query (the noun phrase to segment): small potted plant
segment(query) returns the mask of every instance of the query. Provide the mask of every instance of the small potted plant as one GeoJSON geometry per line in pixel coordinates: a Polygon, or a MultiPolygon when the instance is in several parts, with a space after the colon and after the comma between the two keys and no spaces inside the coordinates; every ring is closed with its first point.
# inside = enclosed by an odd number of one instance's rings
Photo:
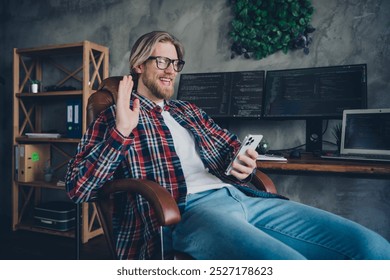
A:
{"type": "Polygon", "coordinates": [[[51,168],[50,160],[48,160],[45,162],[44,171],[44,181],[46,182],[50,182],[52,179],[53,173],[54,171],[52,167],[51,168]]]}
{"type": "Polygon", "coordinates": [[[39,88],[40,81],[35,79],[30,79],[31,91],[33,93],[37,93],[39,88]]]}

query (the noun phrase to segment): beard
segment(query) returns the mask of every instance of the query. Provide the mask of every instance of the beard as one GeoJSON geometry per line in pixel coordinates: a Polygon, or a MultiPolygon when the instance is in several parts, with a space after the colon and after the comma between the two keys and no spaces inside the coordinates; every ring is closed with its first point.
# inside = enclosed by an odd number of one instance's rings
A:
{"type": "MultiPolygon", "coordinates": [[[[163,99],[167,100],[171,98],[173,96],[174,92],[174,88],[173,86],[169,87],[164,87],[158,84],[158,78],[156,79],[150,76],[142,76],[142,80],[143,84],[147,87],[153,96],[159,99],[163,99]]],[[[174,82],[174,78],[170,78],[172,79],[172,86],[174,82]]]]}

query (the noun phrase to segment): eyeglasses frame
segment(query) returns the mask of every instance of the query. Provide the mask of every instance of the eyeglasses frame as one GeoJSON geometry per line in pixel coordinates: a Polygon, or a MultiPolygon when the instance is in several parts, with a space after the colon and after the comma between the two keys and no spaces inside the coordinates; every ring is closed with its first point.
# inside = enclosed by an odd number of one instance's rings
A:
{"type": "Polygon", "coordinates": [[[156,61],[156,65],[158,69],[163,70],[167,69],[172,63],[174,71],[179,72],[181,72],[186,62],[180,59],[171,59],[167,57],[159,56],[151,56],[146,60],[154,60],[156,61]],[[168,61],[167,66],[164,68],[159,67],[159,64],[158,59],[164,59],[168,61]],[[181,65],[181,69],[179,70],[178,66],[181,65]],[[175,65],[176,63],[176,67],[175,65]],[[178,64],[179,63],[181,64],[178,64]]]}

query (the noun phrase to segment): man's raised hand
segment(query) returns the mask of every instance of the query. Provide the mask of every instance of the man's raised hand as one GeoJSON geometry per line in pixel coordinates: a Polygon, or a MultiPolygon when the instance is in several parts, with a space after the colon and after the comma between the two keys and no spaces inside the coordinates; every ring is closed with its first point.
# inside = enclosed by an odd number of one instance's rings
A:
{"type": "Polygon", "coordinates": [[[119,84],[117,101],[116,108],[116,127],[119,132],[124,136],[129,136],[133,129],[137,126],[139,119],[139,108],[140,106],[139,99],[135,99],[133,103],[133,109],[130,108],[130,98],[132,93],[132,89],[134,84],[131,75],[123,77],[119,84]]]}

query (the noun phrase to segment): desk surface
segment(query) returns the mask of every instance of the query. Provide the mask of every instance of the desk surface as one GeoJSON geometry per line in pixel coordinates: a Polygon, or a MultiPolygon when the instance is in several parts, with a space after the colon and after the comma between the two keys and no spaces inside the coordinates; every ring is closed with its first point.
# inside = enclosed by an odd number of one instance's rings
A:
{"type": "Polygon", "coordinates": [[[332,160],[328,159],[322,159],[318,157],[315,157],[311,154],[304,153],[300,159],[288,159],[288,162],[275,162],[257,161],[257,168],[263,171],[290,172],[312,172],[335,173],[351,175],[356,174],[371,176],[387,177],[390,178],[390,163],[369,162],[357,161],[332,160]]]}

